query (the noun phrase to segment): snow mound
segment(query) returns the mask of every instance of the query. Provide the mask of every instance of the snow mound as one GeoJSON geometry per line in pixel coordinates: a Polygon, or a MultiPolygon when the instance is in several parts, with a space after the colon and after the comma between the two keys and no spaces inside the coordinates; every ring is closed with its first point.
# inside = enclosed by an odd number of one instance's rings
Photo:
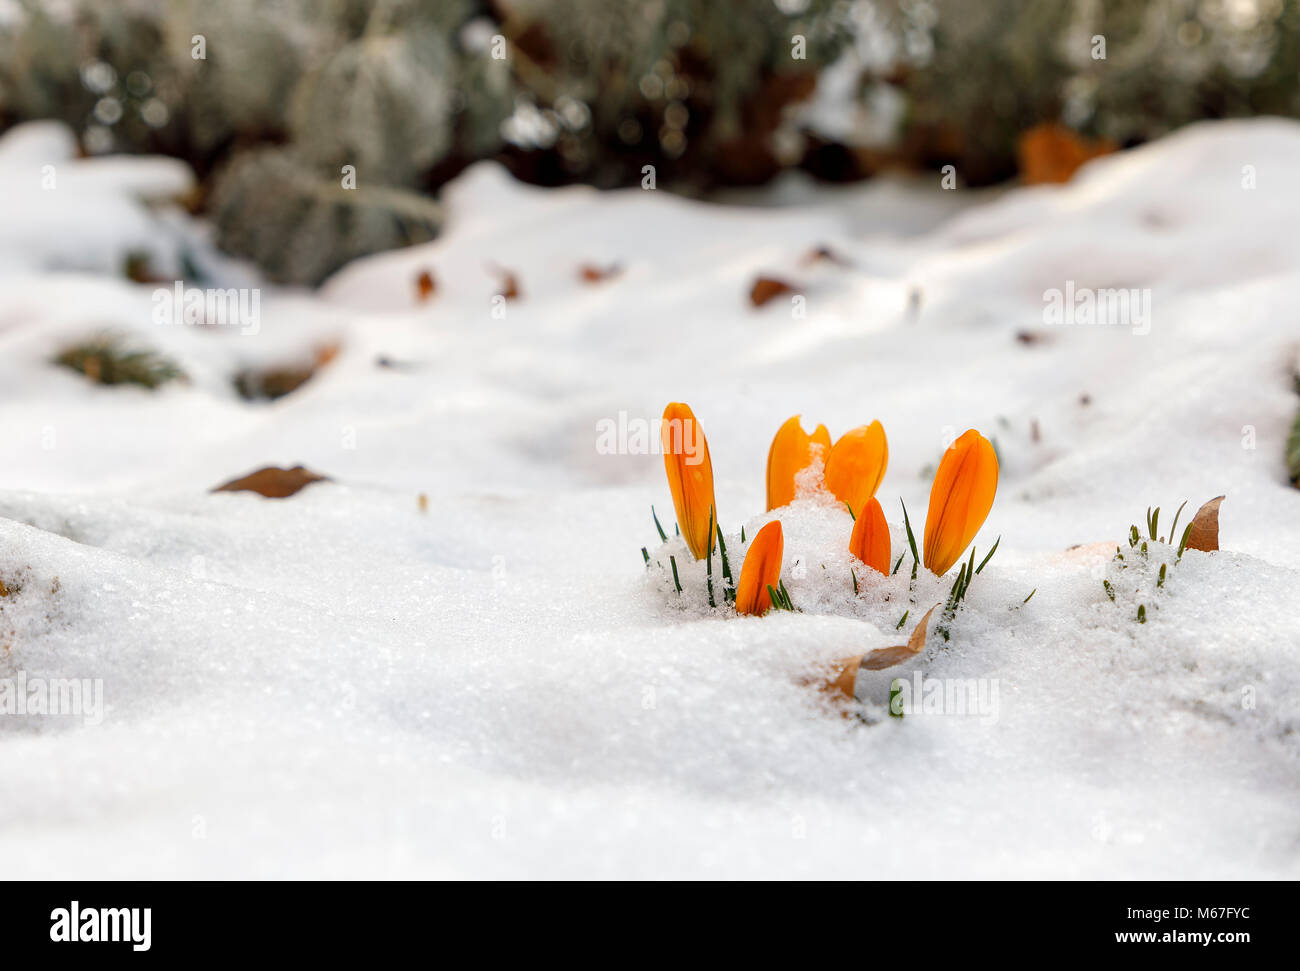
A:
{"type": "MultiPolygon", "coordinates": [[[[313,294],[264,289],[259,333],[160,326],[150,318],[152,286],[122,279],[121,260],[143,246],[156,273],[179,273],[182,252],[253,286],[162,204],[189,183],[170,163],[144,159],[75,160],[56,129],[14,129],[0,141],[0,415],[0,684],[74,679],[102,685],[102,717],[0,713],[0,849],[14,877],[869,876],[1295,877],[1300,709],[1300,492],[1287,485],[1281,449],[1297,404],[1288,367],[1296,346],[1297,124],[1264,120],[1196,126],[1151,146],[1094,161],[1070,185],[983,196],[935,230],[862,220],[889,186],[829,191],[819,201],[752,209],[683,200],[661,192],[519,187],[494,165],[471,167],[446,191],[449,231],[433,243],[356,262],[313,294]],[[900,573],[851,589],[847,513],[810,497],[763,515],[765,454],[777,427],[793,413],[840,431],[879,418],[890,437],[890,466],[878,493],[901,553],[901,499],[918,530],[938,456],[957,431],[975,426],[998,446],[999,495],[975,545],[1001,544],[942,641],[900,668],[862,674],[851,715],[814,686],[837,659],[899,642],[953,579],[900,573]],[[685,557],[681,599],[639,552],[658,551],[652,504],[675,544],[662,458],[638,448],[597,449],[602,419],[656,420],[667,401],[688,401],[709,436],[719,512],[736,570],[756,529],[776,514],[787,531],[784,580],[800,612],[745,619],[707,608],[701,566],[685,557]],[[1224,495],[1219,553],[1187,552],[1157,589],[1150,571],[1172,555],[1156,545],[1121,585],[1113,553],[1148,508],[1224,495]],[[175,358],[189,378],[154,391],[96,385],[48,362],[66,341],[110,326],[175,358]],[[1045,318],[1049,290],[1147,289],[1150,324],[1056,325],[1045,318]],[[299,390],[274,402],[245,402],[231,387],[238,367],[278,362],[329,341],[339,355],[299,390]],[[301,463],[330,477],[287,500],[208,490],[262,465],[301,463]],[[925,710],[930,685],[972,687],[979,711],[925,710]],[[799,289],[756,310],[746,296],[759,273],[787,279],[799,289]],[[922,702],[901,720],[886,713],[895,677],[922,702]],[[517,274],[520,298],[498,302],[501,268],[517,274]],[[595,285],[579,277],[584,261],[620,269],[595,285]],[[427,268],[438,281],[432,300],[416,300],[416,276],[427,268]],[[44,164],[56,167],[57,190],[39,189],[44,164]]],[[[961,210],[955,195],[925,211],[961,210]]]]}

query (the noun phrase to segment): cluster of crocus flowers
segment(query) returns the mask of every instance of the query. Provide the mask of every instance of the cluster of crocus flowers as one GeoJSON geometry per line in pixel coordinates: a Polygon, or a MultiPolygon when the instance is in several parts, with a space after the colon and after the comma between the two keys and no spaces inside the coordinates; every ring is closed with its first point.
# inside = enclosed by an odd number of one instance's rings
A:
{"type": "MultiPolygon", "coordinates": [[[[821,461],[823,487],[845,504],[854,521],[847,548],[862,563],[881,574],[890,574],[891,549],[890,530],[880,503],[875,497],[888,465],[888,446],[883,428],[878,421],[852,429],[833,443],[825,426],[819,424],[812,433],[805,432],[797,415],[780,426],[769,451],[767,467],[767,503],[769,511],[787,506],[796,498],[799,476],[821,461]]],[[[924,537],[923,565],[940,576],[962,557],[989,513],[997,486],[998,468],[997,455],[988,440],[972,429],[963,434],[944,454],[932,485],[924,537]]],[[[712,558],[716,544],[721,554],[723,575],[731,583],[724,542],[718,529],[711,462],[706,441],[689,406],[672,402],[665,410],[661,429],[665,466],[681,536],[696,560],[708,559],[711,605],[713,601],[712,558]]],[[[751,541],[736,586],[727,588],[727,600],[733,600],[738,614],[762,614],[772,607],[793,607],[780,579],[784,542],[780,519],[767,523],[751,541]]],[[[909,525],[909,544],[917,555],[909,525]]]]}
{"type": "Polygon", "coordinates": [[[825,487],[848,506],[851,513],[856,515],[874,495],[884,475],[888,459],[887,439],[879,421],[852,429],[832,444],[826,427],[820,424],[811,435],[803,431],[798,414],[785,422],[778,431],[769,450],[767,473],[767,497],[768,511],[787,505],[796,497],[796,477],[820,458],[824,463],[823,476],[825,487]]]}
{"type": "MultiPolygon", "coordinates": [[[[876,494],[889,460],[886,436],[878,421],[855,428],[830,445],[828,432],[822,424],[810,435],[802,430],[799,416],[794,416],[780,427],[769,450],[767,490],[769,510],[792,500],[796,492],[796,477],[820,457],[824,457],[824,487],[844,503],[855,520],[848,547],[856,558],[879,573],[888,574],[891,552],[889,529],[876,494]]],[[[991,443],[972,428],[959,438],[945,451],[932,485],[924,537],[923,564],[938,576],[947,572],[970,545],[991,509],[998,478],[998,460],[991,443]]]]}

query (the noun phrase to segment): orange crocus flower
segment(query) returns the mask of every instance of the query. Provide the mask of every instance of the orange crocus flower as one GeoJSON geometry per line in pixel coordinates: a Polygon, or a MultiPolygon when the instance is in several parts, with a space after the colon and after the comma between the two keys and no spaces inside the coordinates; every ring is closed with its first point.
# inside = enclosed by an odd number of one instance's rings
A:
{"type": "Polygon", "coordinates": [[[771,510],[789,504],[795,497],[795,476],[811,464],[819,452],[824,456],[830,451],[831,443],[829,433],[824,425],[819,425],[811,435],[803,431],[800,421],[800,415],[796,415],[785,422],[778,431],[769,450],[767,469],[767,510],[771,510]]]}
{"type": "Polygon", "coordinates": [[[762,527],[754,537],[746,553],[736,590],[735,608],[739,614],[762,615],[772,606],[768,587],[777,588],[780,582],[783,552],[783,530],[779,520],[775,520],[762,527]]]}
{"type": "Polygon", "coordinates": [[[882,574],[888,575],[890,567],[891,547],[891,540],[888,526],[879,501],[872,497],[858,515],[853,527],[849,543],[849,551],[866,565],[882,574]]]}
{"type": "Polygon", "coordinates": [[[923,558],[925,567],[937,575],[943,575],[962,555],[987,517],[993,503],[999,472],[997,456],[990,442],[972,428],[965,432],[943,455],[932,486],[925,528],[923,558]]]}
{"type": "Polygon", "coordinates": [[[713,477],[707,441],[689,406],[674,401],[665,408],[661,430],[665,468],[681,533],[690,551],[697,560],[705,558],[712,549],[716,532],[716,520],[713,477]]]}
{"type": "Polygon", "coordinates": [[[861,426],[844,434],[831,448],[825,465],[825,486],[840,500],[847,503],[854,515],[859,514],[874,495],[885,473],[888,457],[888,448],[885,434],[879,420],[867,425],[861,426]]]}

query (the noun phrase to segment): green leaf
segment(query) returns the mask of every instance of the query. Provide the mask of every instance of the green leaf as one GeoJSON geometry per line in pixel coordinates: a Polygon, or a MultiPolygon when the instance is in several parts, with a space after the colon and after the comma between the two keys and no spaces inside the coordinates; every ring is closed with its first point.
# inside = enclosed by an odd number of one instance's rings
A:
{"type": "Polygon", "coordinates": [[[653,504],[652,506],[652,518],[653,516],[655,526],[661,538],[661,542],[667,542],[667,536],[658,519],[653,504]]]}
{"type": "Polygon", "coordinates": [[[670,556],[670,562],[677,594],[680,595],[683,589],[679,579],[678,571],[674,556],[670,556]]]}
{"type": "Polygon", "coordinates": [[[1183,500],[1185,501],[1178,507],[1170,531],[1169,535],[1171,538],[1177,535],[1177,526],[1182,510],[1187,505],[1187,500],[1183,500]]]}
{"type": "Polygon", "coordinates": [[[767,589],[774,609],[786,611],[793,611],[794,607],[784,586],[783,582],[779,582],[778,586],[767,585],[767,589]]]}
{"type": "Polygon", "coordinates": [[[726,549],[722,530],[719,526],[717,533],[717,538],[724,582],[724,597],[729,602],[735,602],[735,584],[726,549]]]}
{"type": "Polygon", "coordinates": [[[1000,543],[1000,535],[987,555],[981,562],[974,573],[979,574],[992,557],[1000,543]]]}
{"type": "MultiPolygon", "coordinates": [[[[919,561],[919,557],[915,538],[911,527],[910,522],[905,505],[900,498],[900,504],[902,508],[904,516],[905,527],[910,549],[915,563],[919,561]]],[[[913,575],[915,578],[915,570],[913,575]]]]}
{"type": "Polygon", "coordinates": [[[713,554],[714,516],[714,511],[711,505],[708,526],[708,550],[706,560],[706,574],[708,598],[710,607],[716,607],[713,580],[712,558],[713,554]]]}

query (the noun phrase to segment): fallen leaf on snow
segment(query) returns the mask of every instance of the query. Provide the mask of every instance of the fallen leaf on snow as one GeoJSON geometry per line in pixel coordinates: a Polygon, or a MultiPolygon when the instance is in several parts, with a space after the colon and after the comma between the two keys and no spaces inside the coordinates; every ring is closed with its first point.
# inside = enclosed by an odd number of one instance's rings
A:
{"type": "Polygon", "coordinates": [[[328,477],[317,474],[300,465],[287,469],[276,467],[265,467],[243,477],[233,480],[213,489],[214,492],[252,491],[269,498],[285,498],[295,494],[309,484],[320,481],[328,481],[328,477]]]}
{"type": "Polygon", "coordinates": [[[828,246],[823,244],[815,247],[806,253],[801,262],[805,265],[810,265],[825,261],[841,267],[852,266],[851,262],[834,251],[828,246]]]}
{"type": "Polygon", "coordinates": [[[579,269],[579,276],[582,281],[589,284],[593,284],[616,277],[622,273],[622,268],[619,264],[615,263],[602,267],[592,263],[583,263],[579,269]]]}
{"type": "Polygon", "coordinates": [[[1037,344],[1049,342],[1050,338],[1044,331],[1020,330],[1015,335],[1017,341],[1022,344],[1030,346],[1037,344]]]}
{"type": "Polygon", "coordinates": [[[797,292],[797,288],[786,282],[772,277],[760,276],[755,281],[750,291],[749,298],[753,306],[760,307],[776,297],[784,294],[797,292]]]}
{"type": "Polygon", "coordinates": [[[252,401],[266,399],[274,400],[293,392],[310,380],[317,372],[335,359],[339,351],[339,343],[330,343],[315,349],[310,360],[301,364],[277,366],[259,370],[251,368],[238,372],[234,378],[234,386],[242,398],[252,401]]]}
{"type": "Polygon", "coordinates": [[[522,295],[518,277],[514,272],[500,267],[490,267],[491,271],[497,274],[502,279],[497,295],[507,300],[516,300],[522,295]]]}
{"type": "Polygon", "coordinates": [[[416,279],[417,298],[419,302],[426,302],[436,293],[436,283],[431,271],[426,269],[420,272],[416,279]]]}
{"type": "Polygon", "coordinates": [[[1219,547],[1218,535],[1219,529],[1218,517],[1219,507],[1226,496],[1219,496],[1205,503],[1198,511],[1192,521],[1186,548],[1204,551],[1217,551],[1219,547]]]}
{"type": "Polygon", "coordinates": [[[867,654],[841,660],[835,663],[836,675],[825,683],[824,688],[832,693],[840,693],[850,698],[854,698],[854,687],[859,669],[883,670],[906,661],[922,652],[926,645],[928,624],[933,611],[940,604],[936,604],[927,611],[910,636],[907,644],[880,648],[867,654]]]}

